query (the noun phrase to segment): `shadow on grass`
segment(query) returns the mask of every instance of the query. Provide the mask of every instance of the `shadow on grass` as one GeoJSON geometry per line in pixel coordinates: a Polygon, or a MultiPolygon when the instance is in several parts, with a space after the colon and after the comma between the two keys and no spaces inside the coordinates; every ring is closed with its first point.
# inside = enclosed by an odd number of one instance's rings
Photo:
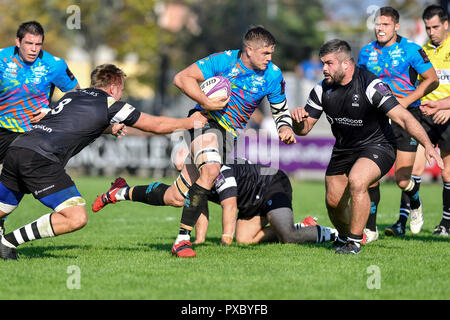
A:
{"type": "Polygon", "coordinates": [[[79,257],[70,253],[74,252],[71,250],[87,250],[91,249],[91,246],[83,245],[84,246],[76,245],[67,245],[65,246],[29,246],[21,248],[19,246],[18,250],[19,258],[26,258],[30,259],[37,258],[65,258],[63,259],[69,258],[73,259],[79,257]],[[59,252],[58,254],[54,254],[54,252],[59,252]]]}
{"type": "Polygon", "coordinates": [[[384,230],[392,225],[386,224],[377,225],[379,231],[380,237],[378,241],[386,239],[393,239],[407,241],[411,241],[434,242],[450,242],[450,237],[432,235],[432,231],[427,230],[423,230],[418,234],[412,234],[408,227],[407,227],[405,236],[397,236],[393,237],[391,236],[387,236],[384,234],[384,230]]]}

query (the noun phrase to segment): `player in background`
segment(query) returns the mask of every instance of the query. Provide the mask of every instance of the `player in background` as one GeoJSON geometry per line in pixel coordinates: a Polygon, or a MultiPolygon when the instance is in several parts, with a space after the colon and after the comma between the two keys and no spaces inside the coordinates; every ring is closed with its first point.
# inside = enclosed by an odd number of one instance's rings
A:
{"type": "Polygon", "coordinates": [[[290,116],[284,91],[285,85],[281,71],[276,65],[271,62],[273,53],[275,49],[275,39],[271,33],[262,27],[250,27],[243,38],[243,45],[241,50],[229,50],[213,54],[194,63],[177,74],[174,79],[174,84],[185,94],[198,103],[195,110],[206,110],[211,119],[200,133],[191,131],[190,154],[188,161],[200,171],[200,175],[190,188],[182,212],[179,232],[172,248],[172,254],[181,257],[192,257],[196,255],[190,240],[190,233],[200,215],[207,205],[208,195],[220,172],[221,166],[225,162],[227,155],[233,151],[234,141],[245,127],[250,117],[263,98],[268,98],[281,141],[288,144],[295,143],[295,136],[292,130],[292,121],[290,116]],[[231,82],[231,97],[222,99],[211,99],[206,96],[199,87],[199,83],[213,76],[224,76],[231,82]]]}
{"type": "MultiPolygon", "coordinates": [[[[424,120],[419,108],[421,98],[434,90],[439,84],[435,71],[425,52],[420,46],[397,34],[400,27],[399,20],[399,13],[393,7],[382,7],[375,13],[375,32],[376,40],[362,48],[359,55],[358,66],[366,69],[374,74],[387,84],[401,105],[411,112],[421,124],[424,120]],[[419,74],[422,80],[418,83],[417,78],[419,74]]],[[[393,225],[385,230],[385,235],[405,235],[406,224],[409,214],[411,214],[410,225],[412,233],[418,233],[423,225],[422,205],[419,195],[419,181],[415,180],[411,176],[418,144],[417,140],[396,123],[392,123],[397,142],[397,153],[395,165],[395,176],[397,184],[402,190],[399,220],[393,225]],[[406,206],[409,201],[410,207],[406,206]]],[[[379,184],[375,183],[370,190],[373,206],[366,228],[367,242],[373,241],[378,238],[378,230],[376,226],[376,214],[379,198],[379,184]]]]}
{"type": "Polygon", "coordinates": [[[115,66],[108,64],[99,66],[91,73],[91,88],[76,91],[65,94],[54,108],[30,130],[16,138],[11,144],[6,155],[2,172],[0,176],[0,218],[11,214],[26,193],[30,193],[43,204],[52,209],[52,213],[47,214],[30,223],[0,237],[0,258],[17,260],[17,246],[33,240],[55,236],[81,229],[87,222],[87,213],[84,200],[64,168],[71,157],[75,155],[106,131],[120,136],[125,124],[145,131],[163,134],[170,133],[178,129],[192,129],[194,125],[203,126],[207,120],[200,112],[196,112],[189,118],[178,119],[152,116],[138,111],[127,103],[120,101],[124,85],[125,73],[115,66]]]}
{"type": "MultiPolygon", "coordinates": [[[[301,223],[294,224],[294,220],[292,208],[292,188],[288,177],[283,171],[262,165],[239,161],[239,164],[226,164],[222,166],[220,173],[209,196],[209,201],[222,205],[222,244],[228,245],[232,243],[235,232],[237,243],[254,243],[279,241],[283,243],[319,243],[335,240],[337,231],[317,224],[312,217],[308,217],[301,223]]],[[[99,212],[106,204],[129,200],[152,205],[182,207],[187,198],[187,194],[191,185],[199,176],[198,170],[193,166],[181,181],[177,181],[170,186],[158,182],[141,186],[129,186],[123,178],[117,178],[108,191],[97,198],[92,207],[94,212],[99,212]],[[154,188],[164,188],[164,194],[153,192],[154,188]],[[101,199],[108,198],[107,202],[101,199]]],[[[195,226],[196,230],[196,244],[201,243],[205,241],[209,218],[208,206],[200,216],[195,226]]]]}
{"type": "MultiPolygon", "coordinates": [[[[444,169],[441,173],[443,184],[443,216],[438,226],[435,227],[433,234],[436,235],[448,236],[450,225],[450,127],[447,121],[450,116],[450,110],[438,110],[432,113],[427,111],[427,106],[431,106],[434,101],[438,104],[444,103],[450,94],[450,41],[448,35],[448,14],[445,9],[437,5],[430,5],[424,11],[422,16],[427,34],[430,40],[422,47],[436,70],[440,83],[438,88],[421,99],[422,104],[421,109],[424,110],[426,122],[424,126],[429,133],[432,142],[438,145],[444,162],[444,169]]],[[[420,177],[424,171],[425,167],[422,154],[417,155],[413,171],[413,175],[420,177]]]]}
{"type": "Polygon", "coordinates": [[[442,160],[436,152],[425,131],[415,118],[398,102],[387,85],[372,73],[356,66],[351,54],[351,49],[348,43],[341,40],[335,39],[327,42],[320,48],[319,56],[323,64],[324,80],[318,83],[311,92],[305,106],[294,109],[291,113],[294,121],[295,134],[302,135],[308,134],[322,114],[326,115],[336,140],[325,177],[326,189],[326,206],[331,221],[339,233],[339,238],[335,241],[336,253],[345,254],[356,254],[360,252],[364,229],[369,216],[370,206],[369,186],[376,182],[389,171],[395,161],[396,140],[389,119],[398,124],[422,144],[424,144],[427,160],[434,158],[442,168],[442,160]]]}
{"type": "MultiPolygon", "coordinates": [[[[32,124],[40,120],[49,110],[50,101],[55,86],[64,92],[70,91],[79,87],[77,80],[71,72],[63,59],[54,56],[42,49],[44,41],[44,31],[41,25],[35,21],[21,23],[16,33],[15,46],[0,49],[0,163],[2,163],[9,145],[17,136],[31,129],[32,124]]],[[[0,234],[4,234],[4,219],[0,219],[0,234]]]]}

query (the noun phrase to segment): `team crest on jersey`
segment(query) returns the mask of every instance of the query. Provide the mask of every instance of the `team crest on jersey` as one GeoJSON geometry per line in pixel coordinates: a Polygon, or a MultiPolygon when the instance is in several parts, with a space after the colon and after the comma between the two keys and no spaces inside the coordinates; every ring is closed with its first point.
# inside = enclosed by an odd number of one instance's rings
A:
{"type": "Polygon", "coordinates": [[[357,107],[361,106],[359,104],[360,98],[358,94],[353,94],[352,99],[352,105],[353,107],[357,107]]]}

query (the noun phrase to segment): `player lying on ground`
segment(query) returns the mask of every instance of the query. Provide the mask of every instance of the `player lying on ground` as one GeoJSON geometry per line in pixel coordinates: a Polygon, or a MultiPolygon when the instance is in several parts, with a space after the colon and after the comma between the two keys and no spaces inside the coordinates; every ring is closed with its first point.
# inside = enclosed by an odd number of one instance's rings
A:
{"type": "MultiPolygon", "coordinates": [[[[290,181],[283,171],[257,164],[242,163],[223,165],[208,200],[222,205],[223,225],[222,244],[231,244],[236,228],[236,242],[241,243],[255,243],[273,241],[280,241],[284,243],[320,243],[326,241],[334,241],[336,235],[333,229],[319,225],[309,220],[304,221],[308,226],[301,228],[295,227],[292,209],[292,190],[290,181]]],[[[190,165],[187,175],[181,174],[171,186],[160,183],[153,183],[149,185],[129,187],[123,178],[118,178],[112,185],[108,192],[98,196],[92,208],[95,213],[100,210],[107,204],[125,200],[130,200],[153,205],[168,205],[176,207],[182,207],[187,199],[187,193],[191,184],[198,178],[198,171],[195,165],[190,165]]],[[[208,224],[208,214],[206,210],[196,224],[197,236],[196,244],[204,241],[208,224]]],[[[186,257],[196,256],[194,251],[186,257]]]]}
{"type": "Polygon", "coordinates": [[[10,214],[18,205],[25,193],[32,193],[34,197],[54,211],[30,223],[0,237],[0,256],[4,259],[17,259],[17,246],[26,242],[41,238],[52,237],[81,229],[87,222],[87,213],[84,200],[64,168],[70,158],[78,153],[103,133],[110,125],[114,123],[112,134],[119,134],[125,125],[134,127],[145,131],[163,134],[170,133],[178,129],[188,129],[206,124],[207,120],[202,114],[196,113],[190,118],[177,119],[164,117],[157,117],[139,112],[132,106],[120,100],[124,86],[125,73],[114,65],[100,65],[91,73],[91,88],[74,91],[63,96],[56,107],[49,112],[33,129],[17,137],[8,149],[0,179],[0,218],[10,214]]]}

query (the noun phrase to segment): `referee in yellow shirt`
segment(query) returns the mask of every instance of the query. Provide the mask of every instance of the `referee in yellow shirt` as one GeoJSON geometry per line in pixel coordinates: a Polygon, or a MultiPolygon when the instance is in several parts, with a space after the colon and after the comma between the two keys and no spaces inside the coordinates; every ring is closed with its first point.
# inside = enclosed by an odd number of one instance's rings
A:
{"type": "Polygon", "coordinates": [[[448,36],[448,12],[443,8],[436,5],[430,5],[424,11],[422,17],[430,40],[423,48],[435,68],[439,81],[439,87],[421,99],[422,103],[421,108],[425,115],[429,115],[430,120],[424,127],[428,125],[427,131],[433,143],[437,143],[440,149],[442,157],[444,161],[444,169],[441,174],[443,182],[443,216],[441,221],[434,231],[432,235],[439,235],[448,237],[450,225],[450,125],[448,121],[450,117],[450,109],[441,109],[434,107],[440,103],[442,99],[447,100],[446,98],[450,96],[450,40],[448,36]]]}

